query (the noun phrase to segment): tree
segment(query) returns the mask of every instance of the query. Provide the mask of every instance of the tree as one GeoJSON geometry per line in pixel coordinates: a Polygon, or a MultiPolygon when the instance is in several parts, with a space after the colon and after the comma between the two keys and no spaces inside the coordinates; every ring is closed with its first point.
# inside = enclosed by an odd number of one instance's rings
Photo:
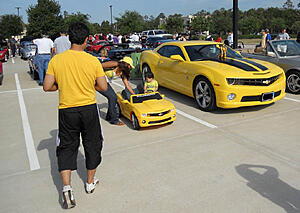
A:
{"type": "Polygon", "coordinates": [[[101,24],[100,28],[100,32],[104,32],[102,33],[107,34],[111,32],[111,29],[110,22],[106,20],[107,21],[103,21],[101,24]]]}
{"type": "Polygon", "coordinates": [[[217,10],[213,12],[211,17],[212,21],[212,31],[219,34],[225,34],[227,33],[225,32],[232,31],[232,17],[233,15],[232,10],[226,10],[223,8],[219,9],[221,10],[217,10]]]}
{"type": "Polygon", "coordinates": [[[182,32],[184,29],[184,20],[181,14],[176,14],[172,15],[169,15],[166,21],[166,25],[165,26],[168,32],[169,31],[171,33],[182,32]]]}
{"type": "Polygon", "coordinates": [[[9,38],[13,35],[19,35],[22,33],[23,29],[23,23],[20,17],[16,15],[2,15],[0,18],[0,40],[7,38],[9,38]]]}
{"type": "Polygon", "coordinates": [[[283,5],[283,8],[288,9],[293,9],[294,7],[294,5],[292,1],[291,0],[287,0],[283,5]]]}
{"type": "Polygon", "coordinates": [[[191,24],[192,29],[197,32],[201,32],[203,31],[210,30],[210,14],[207,12],[203,10],[193,15],[196,16],[192,19],[191,24]]]}
{"type": "Polygon", "coordinates": [[[60,14],[60,7],[59,3],[53,0],[38,0],[37,4],[36,5],[32,5],[27,9],[28,19],[28,23],[27,31],[28,35],[30,35],[34,37],[39,37],[42,33],[47,34],[53,39],[57,37],[59,32],[63,25],[63,19],[61,15],[60,14]]]}
{"type": "Polygon", "coordinates": [[[122,18],[116,18],[116,25],[117,23],[119,33],[126,34],[128,34],[132,32],[139,32],[144,30],[146,25],[144,20],[143,18],[138,12],[134,11],[125,11],[125,13],[120,17],[122,18]]]}

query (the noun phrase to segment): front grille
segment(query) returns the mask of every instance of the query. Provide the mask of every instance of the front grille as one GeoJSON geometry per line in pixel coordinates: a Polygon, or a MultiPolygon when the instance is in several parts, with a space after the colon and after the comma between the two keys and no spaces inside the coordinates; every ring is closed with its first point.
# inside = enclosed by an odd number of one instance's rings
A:
{"type": "Polygon", "coordinates": [[[278,80],[280,76],[281,75],[276,75],[278,76],[274,76],[269,78],[249,79],[237,79],[231,78],[226,80],[229,82],[233,82],[232,85],[240,85],[257,86],[268,86],[272,84],[278,80]]]}
{"type": "Polygon", "coordinates": [[[154,124],[161,123],[171,120],[171,117],[169,117],[169,118],[161,120],[154,121],[150,121],[149,124],[154,124]]]}
{"type": "MultiPolygon", "coordinates": [[[[258,101],[262,101],[262,95],[257,95],[259,96],[243,96],[242,100],[241,101],[241,102],[245,102],[258,101]]],[[[274,93],[274,98],[280,95],[281,94],[281,90],[274,93]]]]}
{"type": "Polygon", "coordinates": [[[169,113],[170,111],[169,110],[167,111],[156,113],[148,113],[148,116],[163,116],[169,113]]]}

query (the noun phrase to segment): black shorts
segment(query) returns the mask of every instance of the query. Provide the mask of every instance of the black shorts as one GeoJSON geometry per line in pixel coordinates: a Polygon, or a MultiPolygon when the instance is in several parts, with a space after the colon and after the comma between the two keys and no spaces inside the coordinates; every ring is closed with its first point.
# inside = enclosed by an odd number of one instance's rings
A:
{"type": "Polygon", "coordinates": [[[58,167],[59,171],[66,170],[77,170],[77,160],[78,150],[80,143],[80,133],[82,138],[82,142],[84,149],[86,161],[86,168],[90,170],[97,168],[101,161],[101,154],[103,138],[102,134],[97,105],[93,104],[91,105],[83,106],[63,109],[59,109],[59,129],[58,133],[56,155],[57,153],[58,167]]]}

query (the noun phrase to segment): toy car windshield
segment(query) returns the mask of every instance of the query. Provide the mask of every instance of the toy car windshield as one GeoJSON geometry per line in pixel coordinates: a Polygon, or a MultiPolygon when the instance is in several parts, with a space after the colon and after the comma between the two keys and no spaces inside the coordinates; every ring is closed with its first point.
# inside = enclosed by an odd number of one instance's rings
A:
{"type": "Polygon", "coordinates": [[[153,100],[161,100],[162,98],[160,94],[158,93],[153,93],[149,94],[144,94],[140,95],[132,96],[132,103],[143,103],[144,101],[153,100]]]}

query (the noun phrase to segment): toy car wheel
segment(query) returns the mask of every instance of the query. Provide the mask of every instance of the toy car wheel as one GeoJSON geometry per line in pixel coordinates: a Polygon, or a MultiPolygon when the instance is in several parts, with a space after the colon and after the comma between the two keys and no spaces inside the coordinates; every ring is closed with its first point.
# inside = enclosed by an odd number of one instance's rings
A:
{"type": "Polygon", "coordinates": [[[299,94],[300,92],[300,72],[296,71],[292,71],[288,73],[286,79],[286,88],[288,92],[295,94],[299,94]]]}
{"type": "Polygon", "coordinates": [[[146,73],[151,72],[151,71],[150,67],[146,64],[144,66],[143,64],[142,73],[142,80],[144,84],[145,82],[145,77],[146,73]]]}
{"type": "Polygon", "coordinates": [[[140,128],[138,120],[134,113],[132,113],[132,121],[133,127],[135,130],[139,130],[140,128]]]}
{"type": "Polygon", "coordinates": [[[216,101],[214,89],[209,80],[203,77],[201,77],[195,82],[193,90],[194,90],[194,97],[197,104],[202,111],[208,111],[206,112],[212,111],[216,109],[216,101]]]}

